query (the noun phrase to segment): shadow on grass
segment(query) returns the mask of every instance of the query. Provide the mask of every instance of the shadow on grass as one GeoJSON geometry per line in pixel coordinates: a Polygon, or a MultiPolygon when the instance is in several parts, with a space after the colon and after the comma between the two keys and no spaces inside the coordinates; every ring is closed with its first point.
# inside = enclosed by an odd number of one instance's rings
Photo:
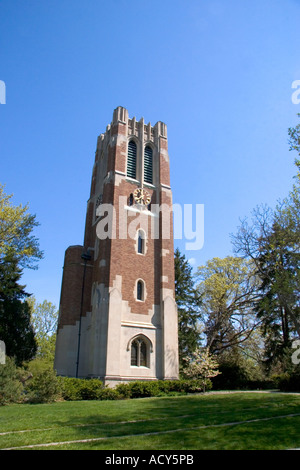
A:
{"type": "Polygon", "coordinates": [[[42,412],[46,409],[49,421],[44,421],[44,430],[29,432],[7,436],[1,447],[7,447],[54,442],[60,442],[98,439],[94,442],[69,444],[65,446],[56,446],[52,449],[64,448],[69,449],[84,449],[135,450],[159,449],[168,450],[219,449],[287,448],[300,446],[296,436],[300,435],[300,417],[280,419],[279,416],[294,413],[300,413],[300,396],[277,394],[234,393],[236,394],[211,394],[125,400],[121,401],[65,402],[30,409],[42,412]],[[240,421],[271,418],[273,420],[235,424],[240,421]]]}

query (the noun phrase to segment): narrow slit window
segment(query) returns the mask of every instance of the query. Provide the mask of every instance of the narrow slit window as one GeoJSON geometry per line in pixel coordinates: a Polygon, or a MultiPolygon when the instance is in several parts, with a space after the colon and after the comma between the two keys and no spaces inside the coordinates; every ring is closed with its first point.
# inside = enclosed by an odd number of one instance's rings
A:
{"type": "Polygon", "coordinates": [[[138,281],[137,284],[137,300],[143,301],[144,299],[144,285],[142,281],[138,281]]]}
{"type": "Polygon", "coordinates": [[[145,248],[145,242],[143,234],[140,230],[138,233],[138,253],[140,254],[144,254],[145,248]]]}
{"type": "Polygon", "coordinates": [[[136,164],[137,148],[136,143],[132,140],[131,140],[128,145],[127,167],[127,176],[131,178],[136,179],[136,164]]]}
{"type": "Polygon", "coordinates": [[[151,184],[153,183],[153,154],[152,149],[150,146],[146,146],[144,154],[144,181],[151,184]]]}

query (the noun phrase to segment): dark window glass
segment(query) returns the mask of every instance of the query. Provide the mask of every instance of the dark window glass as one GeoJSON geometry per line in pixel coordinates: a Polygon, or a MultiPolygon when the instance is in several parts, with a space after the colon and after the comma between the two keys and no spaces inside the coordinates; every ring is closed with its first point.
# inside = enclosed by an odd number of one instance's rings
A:
{"type": "Polygon", "coordinates": [[[127,176],[131,178],[136,178],[136,162],[137,148],[136,143],[132,140],[131,140],[128,145],[128,149],[127,166],[127,176]]]}
{"type": "Polygon", "coordinates": [[[138,253],[143,254],[144,252],[144,239],[141,232],[139,232],[138,237],[138,253]]]}
{"type": "Polygon", "coordinates": [[[143,283],[142,281],[138,281],[137,286],[137,299],[139,300],[143,300],[143,283]]]}
{"type": "Polygon", "coordinates": [[[131,365],[133,366],[137,366],[138,364],[138,345],[137,341],[133,341],[131,347],[131,365]]]}
{"type": "Polygon", "coordinates": [[[141,341],[140,344],[140,361],[139,365],[142,366],[146,367],[147,365],[147,347],[145,343],[146,342],[141,341]]]}
{"type": "Polygon", "coordinates": [[[148,146],[146,146],[144,154],[144,181],[148,183],[152,184],[153,180],[153,155],[152,148],[148,146]]]}

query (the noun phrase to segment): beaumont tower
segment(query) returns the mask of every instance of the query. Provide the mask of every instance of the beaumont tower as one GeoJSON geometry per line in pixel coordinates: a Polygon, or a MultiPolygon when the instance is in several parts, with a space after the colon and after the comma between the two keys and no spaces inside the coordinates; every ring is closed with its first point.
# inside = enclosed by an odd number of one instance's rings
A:
{"type": "Polygon", "coordinates": [[[92,175],[90,195],[87,205],[84,245],[69,246],[65,252],[55,359],[55,368],[60,375],[78,377],[98,377],[111,386],[124,381],[139,380],[178,379],[178,324],[174,288],[174,260],[172,198],[166,125],[160,121],[153,126],[142,118],[138,121],[134,118],[130,119],[125,108],[119,107],[114,110],[112,122],[98,138],[92,175]]]}

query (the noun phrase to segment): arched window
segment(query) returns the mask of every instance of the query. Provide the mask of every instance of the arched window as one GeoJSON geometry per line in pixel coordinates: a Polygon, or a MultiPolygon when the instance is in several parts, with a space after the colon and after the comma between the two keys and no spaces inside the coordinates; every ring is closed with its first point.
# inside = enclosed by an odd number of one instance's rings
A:
{"type": "Polygon", "coordinates": [[[131,178],[136,179],[136,166],[137,148],[136,144],[132,139],[128,144],[127,166],[127,176],[131,178]]]}
{"type": "Polygon", "coordinates": [[[138,231],[137,246],[137,252],[140,254],[145,254],[145,235],[143,231],[141,230],[138,231]]]}
{"type": "Polygon", "coordinates": [[[132,341],[131,346],[131,366],[142,367],[149,367],[150,361],[150,342],[146,340],[146,338],[142,337],[138,337],[132,341]]]}
{"type": "Polygon", "coordinates": [[[146,146],[145,148],[144,157],[144,181],[151,184],[153,183],[153,154],[152,149],[150,146],[146,146]]]}
{"type": "Polygon", "coordinates": [[[144,282],[140,280],[137,283],[137,300],[143,301],[144,299],[144,282]]]}

